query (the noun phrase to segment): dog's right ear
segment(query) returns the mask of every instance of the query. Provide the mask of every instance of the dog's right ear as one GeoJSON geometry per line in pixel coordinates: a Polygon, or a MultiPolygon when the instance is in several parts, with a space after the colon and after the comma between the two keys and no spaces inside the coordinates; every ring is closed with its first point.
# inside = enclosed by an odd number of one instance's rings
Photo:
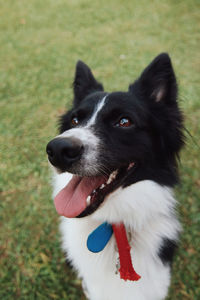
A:
{"type": "Polygon", "coordinates": [[[73,84],[74,92],[74,102],[75,106],[77,104],[84,98],[91,93],[97,91],[103,91],[103,85],[97,81],[96,80],[91,71],[89,67],[83,62],[79,60],[76,65],[75,77],[74,80],[73,84]]]}

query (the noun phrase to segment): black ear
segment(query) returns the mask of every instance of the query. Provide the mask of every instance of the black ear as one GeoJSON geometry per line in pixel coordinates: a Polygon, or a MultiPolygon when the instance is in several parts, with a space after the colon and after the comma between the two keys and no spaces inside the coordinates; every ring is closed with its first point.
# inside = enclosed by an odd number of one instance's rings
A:
{"type": "Polygon", "coordinates": [[[75,104],[77,103],[89,94],[96,91],[103,91],[103,87],[101,83],[97,82],[92,73],[90,69],[84,62],[80,61],[78,61],[76,65],[76,68],[74,81],[73,85],[74,89],[74,98],[75,104]]]}
{"type": "Polygon", "coordinates": [[[159,102],[172,103],[176,101],[177,95],[177,87],[176,78],[174,72],[169,55],[166,53],[162,53],[155,58],[147,67],[143,72],[137,82],[129,87],[130,91],[137,89],[146,99],[150,99],[155,102],[159,102]]]}

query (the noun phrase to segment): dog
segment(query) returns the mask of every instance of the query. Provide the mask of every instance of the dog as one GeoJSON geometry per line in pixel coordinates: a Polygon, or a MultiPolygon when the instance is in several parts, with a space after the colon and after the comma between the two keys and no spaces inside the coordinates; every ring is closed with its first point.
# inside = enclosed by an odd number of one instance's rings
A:
{"type": "Polygon", "coordinates": [[[72,108],[61,116],[59,126],[60,134],[48,143],[47,148],[48,159],[53,169],[53,195],[57,212],[62,216],[60,227],[62,238],[62,247],[66,253],[67,258],[73,266],[82,280],[86,296],[91,300],[156,300],[165,299],[170,284],[171,264],[178,241],[181,227],[176,214],[176,201],[173,194],[173,188],[178,182],[178,160],[180,150],[184,144],[183,123],[183,116],[177,101],[178,90],[176,78],[169,55],[165,53],[161,53],[147,66],[138,78],[131,84],[126,92],[105,92],[102,84],[96,80],[90,68],[81,61],[77,62],[73,86],[74,98],[72,108]],[[109,224],[123,224],[129,239],[130,253],[132,264],[136,271],[141,277],[139,281],[124,280],[117,271],[119,255],[114,234],[101,252],[93,253],[87,248],[87,241],[92,232],[104,223],[109,224]]]}

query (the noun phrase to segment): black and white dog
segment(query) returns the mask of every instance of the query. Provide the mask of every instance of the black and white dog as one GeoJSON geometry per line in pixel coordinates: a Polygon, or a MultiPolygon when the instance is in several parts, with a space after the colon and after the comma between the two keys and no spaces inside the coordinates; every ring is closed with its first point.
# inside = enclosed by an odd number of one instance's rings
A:
{"type": "Polygon", "coordinates": [[[96,80],[88,66],[81,61],[77,62],[74,84],[74,100],[72,109],[62,116],[60,122],[60,134],[48,143],[47,150],[49,160],[54,170],[54,189],[55,205],[58,212],[62,216],[60,229],[62,233],[63,248],[84,283],[88,298],[92,300],[160,300],[166,297],[170,281],[170,269],[180,230],[180,225],[177,219],[175,211],[176,202],[172,189],[178,180],[177,167],[177,160],[179,151],[183,145],[183,118],[177,102],[177,85],[175,76],[169,56],[164,53],[156,57],[135,82],[130,85],[127,92],[118,92],[108,93],[104,91],[102,84],[96,80]],[[88,235],[103,222],[111,224],[123,223],[130,237],[131,255],[134,268],[142,276],[139,281],[124,281],[116,272],[116,267],[118,256],[113,236],[103,251],[96,253],[90,252],[86,246],[88,235]]]}

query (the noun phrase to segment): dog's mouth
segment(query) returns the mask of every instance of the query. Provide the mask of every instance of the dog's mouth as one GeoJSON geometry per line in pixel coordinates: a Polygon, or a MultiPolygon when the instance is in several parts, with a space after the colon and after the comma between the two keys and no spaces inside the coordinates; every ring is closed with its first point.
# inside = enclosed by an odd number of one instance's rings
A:
{"type": "Polygon", "coordinates": [[[83,177],[74,175],[70,181],[56,196],[54,200],[55,206],[57,211],[59,215],[64,216],[70,218],[79,217],[79,218],[87,216],[91,214],[102,204],[104,200],[109,194],[122,185],[124,180],[128,175],[130,171],[134,168],[135,165],[132,161],[128,166],[118,169],[114,171],[108,176],[99,176],[83,177]]]}

